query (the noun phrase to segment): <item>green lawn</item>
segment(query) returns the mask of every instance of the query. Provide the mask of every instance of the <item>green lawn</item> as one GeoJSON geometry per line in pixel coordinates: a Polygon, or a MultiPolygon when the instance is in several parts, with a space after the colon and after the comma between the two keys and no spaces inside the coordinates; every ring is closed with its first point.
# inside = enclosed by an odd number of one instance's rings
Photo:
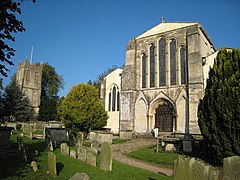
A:
{"type": "MultiPolygon", "coordinates": [[[[88,174],[91,179],[102,179],[119,180],[136,179],[140,180],[155,179],[170,179],[172,178],[163,175],[157,174],[137,168],[127,165],[121,163],[113,160],[113,170],[110,172],[103,171],[99,168],[100,162],[99,156],[97,162],[97,166],[96,168],[86,164],[86,163],[69,157],[61,155],[59,148],[53,152],[56,154],[57,160],[58,177],[52,177],[47,174],[48,167],[47,162],[47,152],[45,149],[45,144],[43,140],[36,140],[38,139],[31,140],[27,138],[24,138],[24,142],[25,142],[28,149],[29,161],[25,164],[21,158],[21,154],[16,153],[11,156],[5,157],[6,158],[1,157],[0,162],[0,167],[2,172],[0,172],[0,179],[4,178],[12,180],[13,179],[44,179],[56,179],[67,180],[77,172],[84,172],[88,174]],[[34,172],[30,166],[31,160],[35,160],[37,162],[39,169],[37,172],[34,172]],[[34,150],[38,150],[39,154],[37,156],[34,154],[34,150]]],[[[12,135],[12,143],[16,142],[15,137],[16,139],[17,134],[16,133],[12,135]]],[[[14,143],[13,146],[17,146],[14,143]]]]}
{"type": "Polygon", "coordinates": [[[173,163],[176,158],[177,160],[179,156],[177,153],[169,152],[162,152],[156,153],[154,150],[154,148],[156,148],[155,144],[154,146],[145,147],[132,152],[127,154],[127,156],[135,158],[146,162],[153,163],[159,166],[159,167],[163,167],[172,169],[173,167],[173,163]]]}

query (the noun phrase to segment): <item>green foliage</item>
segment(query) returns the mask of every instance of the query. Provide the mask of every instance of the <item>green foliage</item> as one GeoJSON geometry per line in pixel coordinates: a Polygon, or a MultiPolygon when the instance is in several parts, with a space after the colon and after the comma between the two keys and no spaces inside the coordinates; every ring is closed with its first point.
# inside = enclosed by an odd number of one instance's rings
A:
{"type": "Polygon", "coordinates": [[[46,63],[47,64],[43,64],[42,78],[41,95],[41,103],[39,113],[38,120],[44,121],[59,120],[58,115],[59,98],[58,95],[59,91],[63,88],[64,82],[63,77],[57,74],[55,68],[50,65],[46,63]]]}
{"type": "Polygon", "coordinates": [[[18,121],[26,121],[31,119],[34,117],[34,113],[33,108],[30,104],[30,102],[28,98],[23,94],[17,82],[16,81],[16,76],[14,75],[9,85],[6,86],[5,90],[3,103],[4,105],[4,116],[7,116],[9,121],[13,117],[18,121]]]}
{"type": "MultiPolygon", "coordinates": [[[[21,32],[25,31],[22,21],[19,21],[16,16],[17,16],[22,13],[21,12],[20,5],[23,0],[18,2],[16,2],[13,0],[4,0],[0,1],[0,52],[0,61],[2,62],[0,65],[0,74],[4,76],[7,76],[7,71],[9,71],[5,64],[10,65],[14,65],[10,58],[15,55],[15,50],[8,45],[8,43],[12,41],[13,43],[15,40],[15,36],[14,38],[13,33],[21,32]]],[[[35,0],[32,1],[35,2],[35,0]]]]}
{"type": "Polygon", "coordinates": [[[209,153],[215,159],[216,163],[222,163],[223,158],[234,155],[240,155],[240,51],[236,49],[229,51],[225,49],[221,49],[218,53],[217,57],[215,61],[214,66],[209,73],[209,77],[205,91],[205,95],[202,101],[200,101],[198,109],[198,122],[203,136],[206,143],[207,149],[209,153]]]}
{"type": "Polygon", "coordinates": [[[101,128],[105,126],[108,118],[107,113],[104,108],[100,101],[97,88],[93,86],[90,84],[83,84],[83,83],[73,87],[62,102],[60,106],[60,117],[66,127],[71,129],[75,132],[80,131],[87,131],[87,132],[91,129],[97,129],[101,128]]]}

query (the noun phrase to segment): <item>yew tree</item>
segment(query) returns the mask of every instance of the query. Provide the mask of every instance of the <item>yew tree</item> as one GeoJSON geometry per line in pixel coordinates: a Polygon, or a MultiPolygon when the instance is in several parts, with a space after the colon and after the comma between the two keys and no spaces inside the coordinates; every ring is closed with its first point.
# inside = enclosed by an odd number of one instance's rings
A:
{"type": "Polygon", "coordinates": [[[223,158],[235,155],[240,155],[240,51],[237,49],[228,50],[226,49],[221,49],[218,53],[213,67],[209,73],[209,77],[207,81],[207,85],[205,90],[205,94],[204,99],[200,101],[198,109],[198,121],[200,128],[202,134],[205,142],[207,151],[214,159],[216,163],[220,164],[223,160],[223,158]]]}
{"type": "Polygon", "coordinates": [[[67,128],[70,128],[74,132],[83,131],[88,132],[92,129],[99,129],[105,126],[106,126],[108,117],[107,113],[104,108],[100,101],[99,97],[98,90],[97,88],[88,83],[88,84],[81,83],[81,84],[74,86],[66,96],[63,100],[60,106],[60,116],[61,120],[67,128]]]}

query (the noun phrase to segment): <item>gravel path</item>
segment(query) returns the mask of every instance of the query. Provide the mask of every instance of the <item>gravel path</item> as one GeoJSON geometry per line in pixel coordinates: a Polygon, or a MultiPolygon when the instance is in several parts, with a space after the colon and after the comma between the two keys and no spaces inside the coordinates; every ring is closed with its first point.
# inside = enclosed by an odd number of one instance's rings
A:
{"type": "Polygon", "coordinates": [[[128,157],[125,155],[124,154],[124,153],[128,153],[132,151],[136,150],[142,147],[149,146],[155,144],[156,144],[156,140],[152,139],[142,138],[137,138],[130,141],[125,142],[127,143],[118,144],[114,144],[112,145],[113,151],[113,159],[129,165],[137,167],[150,171],[161,174],[164,174],[168,176],[171,176],[173,172],[172,173],[172,169],[161,168],[145,162],[128,157]]]}

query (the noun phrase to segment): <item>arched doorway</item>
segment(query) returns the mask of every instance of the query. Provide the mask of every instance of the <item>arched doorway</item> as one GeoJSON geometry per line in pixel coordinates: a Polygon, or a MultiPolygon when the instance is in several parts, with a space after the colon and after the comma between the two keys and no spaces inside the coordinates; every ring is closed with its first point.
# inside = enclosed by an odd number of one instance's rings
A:
{"type": "Polygon", "coordinates": [[[155,115],[155,127],[159,129],[159,132],[172,132],[173,130],[174,114],[174,112],[173,107],[168,104],[164,103],[162,104],[160,104],[156,110],[155,115]]]}

